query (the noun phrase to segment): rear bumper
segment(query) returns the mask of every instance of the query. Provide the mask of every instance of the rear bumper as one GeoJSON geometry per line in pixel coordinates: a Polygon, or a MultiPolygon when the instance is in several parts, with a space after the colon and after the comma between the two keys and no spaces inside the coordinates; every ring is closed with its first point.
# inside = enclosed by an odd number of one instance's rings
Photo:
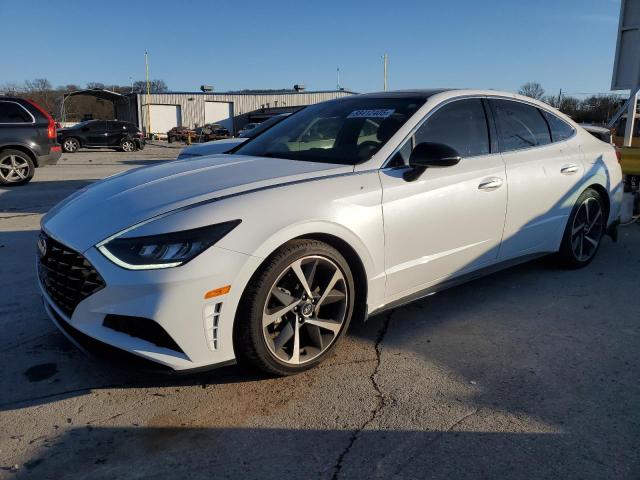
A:
{"type": "Polygon", "coordinates": [[[62,153],[61,151],[50,151],[49,154],[40,156],[37,157],[37,162],[39,167],[47,165],[55,165],[61,157],[62,153]]]}

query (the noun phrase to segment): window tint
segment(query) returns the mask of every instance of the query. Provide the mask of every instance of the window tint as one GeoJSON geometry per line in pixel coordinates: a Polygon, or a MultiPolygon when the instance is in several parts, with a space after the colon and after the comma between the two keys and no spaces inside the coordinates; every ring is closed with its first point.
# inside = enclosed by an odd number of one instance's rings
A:
{"type": "Polygon", "coordinates": [[[491,100],[494,106],[495,114],[498,127],[502,140],[502,145],[503,151],[515,150],[533,147],[547,144],[551,142],[548,126],[540,111],[535,107],[519,102],[504,100],[491,100]]]}
{"type": "Polygon", "coordinates": [[[435,112],[418,130],[415,135],[415,144],[426,142],[433,142],[446,144],[458,151],[462,157],[468,157],[486,154],[490,153],[490,141],[484,109],[480,99],[467,99],[453,102],[444,106],[435,112]]]}
{"type": "Polygon", "coordinates": [[[0,123],[32,123],[33,119],[25,109],[18,104],[13,102],[0,101],[0,123]]]}
{"type": "Polygon", "coordinates": [[[573,127],[568,124],[556,116],[548,112],[543,111],[549,125],[553,142],[561,141],[565,140],[573,135],[574,131],[573,127]]]}

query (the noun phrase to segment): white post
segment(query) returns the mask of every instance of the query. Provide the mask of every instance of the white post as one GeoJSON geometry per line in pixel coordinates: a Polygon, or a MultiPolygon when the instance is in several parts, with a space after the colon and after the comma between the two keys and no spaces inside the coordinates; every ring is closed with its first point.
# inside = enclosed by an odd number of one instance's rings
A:
{"type": "Polygon", "coordinates": [[[638,88],[636,87],[631,90],[631,96],[629,100],[629,104],[627,110],[627,116],[625,132],[624,137],[624,146],[629,147],[632,145],[633,133],[638,96],[638,88]]]}
{"type": "Polygon", "coordinates": [[[384,69],[384,91],[387,91],[387,72],[388,56],[386,52],[383,57],[384,69]]]}

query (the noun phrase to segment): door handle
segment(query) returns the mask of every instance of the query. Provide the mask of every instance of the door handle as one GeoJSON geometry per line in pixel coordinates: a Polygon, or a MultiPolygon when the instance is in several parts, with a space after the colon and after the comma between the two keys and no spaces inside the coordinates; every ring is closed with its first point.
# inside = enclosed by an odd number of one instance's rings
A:
{"type": "Polygon", "coordinates": [[[477,188],[481,190],[490,191],[495,190],[501,187],[503,183],[503,179],[496,177],[490,177],[481,181],[481,182],[477,188]]]}
{"type": "Polygon", "coordinates": [[[568,175],[577,173],[579,169],[578,165],[574,164],[568,164],[563,166],[562,165],[561,172],[563,174],[568,175]]]}

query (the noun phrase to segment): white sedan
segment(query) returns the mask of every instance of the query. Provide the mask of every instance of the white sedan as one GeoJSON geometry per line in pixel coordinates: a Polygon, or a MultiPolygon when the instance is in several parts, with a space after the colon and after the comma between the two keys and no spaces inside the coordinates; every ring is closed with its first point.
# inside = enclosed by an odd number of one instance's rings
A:
{"type": "Polygon", "coordinates": [[[38,275],[46,310],[56,325],[77,344],[92,350],[105,350],[174,370],[206,368],[242,360],[274,374],[289,375],[315,366],[331,352],[351,323],[463,281],[541,255],[554,253],[562,264],[575,269],[590,264],[606,231],[615,236],[622,192],[621,170],[613,147],[595,139],[566,116],[543,103],[514,94],[476,90],[424,90],[352,96],[307,107],[235,150],[233,155],[217,155],[141,168],[100,181],[64,200],[44,217],[39,242],[38,275]]]}

